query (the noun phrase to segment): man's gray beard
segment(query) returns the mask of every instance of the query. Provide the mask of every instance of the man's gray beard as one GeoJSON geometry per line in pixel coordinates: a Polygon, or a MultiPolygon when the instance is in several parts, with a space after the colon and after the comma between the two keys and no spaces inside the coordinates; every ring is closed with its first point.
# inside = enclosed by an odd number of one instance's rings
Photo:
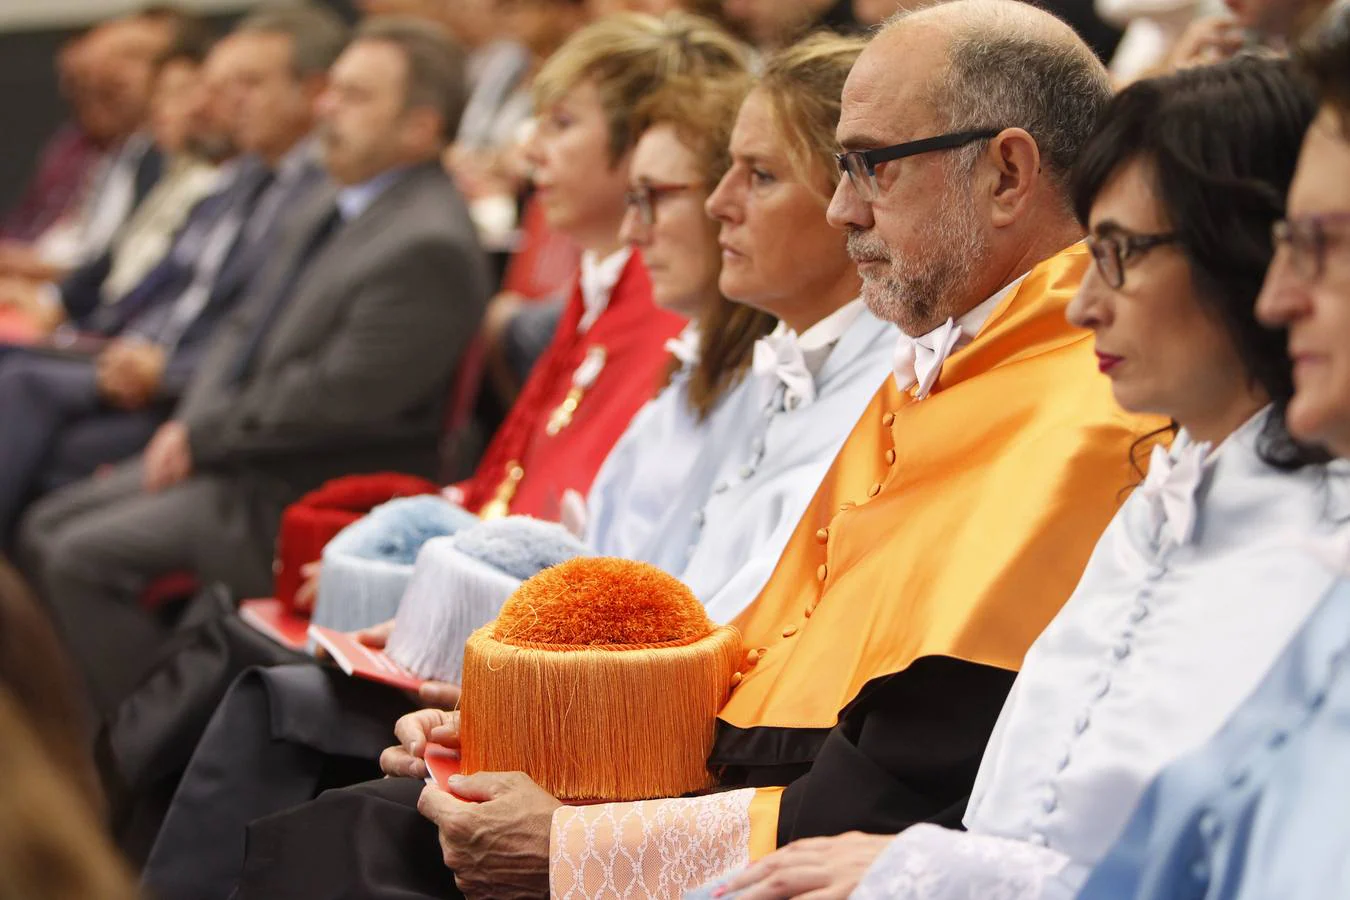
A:
{"type": "Polygon", "coordinates": [[[949,185],[941,204],[941,215],[930,224],[924,258],[903,258],[888,249],[877,255],[879,239],[860,233],[849,233],[848,240],[849,253],[865,257],[881,255],[890,261],[887,269],[880,277],[864,278],[863,297],[868,307],[877,317],[895,324],[909,336],[918,337],[937,327],[957,310],[964,311],[963,294],[973,276],[988,256],[988,243],[974,218],[968,187],[949,185]]]}

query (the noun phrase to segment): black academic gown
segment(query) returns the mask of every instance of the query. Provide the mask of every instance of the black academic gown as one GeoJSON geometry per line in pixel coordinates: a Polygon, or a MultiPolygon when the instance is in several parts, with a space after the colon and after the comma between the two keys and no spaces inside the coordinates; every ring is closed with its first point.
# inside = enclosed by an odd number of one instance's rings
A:
{"type": "MultiPolygon", "coordinates": [[[[839,834],[851,830],[891,834],[922,821],[958,828],[984,749],[1015,676],[1014,672],[942,658],[919,660],[905,674],[875,680],[850,705],[835,728],[816,734],[793,735],[786,729],[765,730],[739,765],[720,768],[721,783],[728,788],[788,783],[780,811],[779,845],[805,837],[839,834]],[[962,714],[952,716],[951,689],[958,684],[962,714]]],[[[415,810],[423,783],[408,779],[385,779],[323,794],[315,801],[251,823],[238,898],[290,897],[317,900],[353,897],[404,899],[453,897],[453,875],[443,866],[436,828],[415,810]]],[[[746,746],[744,731],[728,743],[746,746]]],[[[723,724],[719,743],[729,736],[723,724]]]]}

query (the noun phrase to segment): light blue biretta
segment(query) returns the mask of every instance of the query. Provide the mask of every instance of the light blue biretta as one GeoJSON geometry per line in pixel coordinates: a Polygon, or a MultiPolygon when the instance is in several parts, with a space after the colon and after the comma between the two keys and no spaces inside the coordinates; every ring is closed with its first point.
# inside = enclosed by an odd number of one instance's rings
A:
{"type": "Polygon", "coordinates": [[[586,545],[560,525],[520,515],[477,524],[450,537],[432,539],[421,549],[411,583],[404,594],[385,652],[396,662],[421,677],[454,683],[460,682],[465,641],[476,630],[496,618],[503,604],[525,580],[548,568],[578,556],[591,555],[586,545]]]}
{"type": "Polygon", "coordinates": [[[368,627],[393,618],[412,575],[417,555],[427,540],[456,533],[479,522],[477,517],[439,496],[425,495],[396,499],[374,508],[371,513],[341,531],[324,549],[313,623],[340,631],[351,631],[368,627]]]}

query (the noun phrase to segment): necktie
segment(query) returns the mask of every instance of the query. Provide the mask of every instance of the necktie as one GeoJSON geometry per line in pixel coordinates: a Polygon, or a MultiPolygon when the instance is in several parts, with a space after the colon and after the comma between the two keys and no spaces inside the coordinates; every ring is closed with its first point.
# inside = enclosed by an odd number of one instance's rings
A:
{"type": "Polygon", "coordinates": [[[1196,514],[1195,493],[1202,479],[1205,460],[1211,448],[1209,443],[1189,444],[1180,450],[1175,459],[1162,445],[1155,445],[1151,455],[1148,474],[1139,492],[1148,500],[1156,527],[1178,546],[1188,544],[1193,535],[1196,514]]]}
{"type": "Polygon", "coordinates": [[[302,248],[283,277],[278,280],[271,294],[258,304],[261,310],[246,341],[228,371],[227,380],[234,385],[242,382],[249,373],[266,337],[313,259],[343,222],[341,212],[335,201],[307,238],[302,248]]]}
{"type": "Polygon", "coordinates": [[[762,380],[767,403],[776,392],[780,383],[784,388],[784,408],[790,410],[813,403],[817,395],[814,376],[808,366],[795,334],[790,331],[768,335],[756,341],[753,351],[752,369],[754,374],[762,380]]]}
{"type": "Polygon", "coordinates": [[[936,381],[947,358],[955,348],[962,334],[962,329],[950,317],[943,325],[920,337],[914,339],[902,334],[898,344],[894,362],[894,377],[900,390],[909,390],[912,386],[915,399],[922,400],[929,394],[936,381]]]}

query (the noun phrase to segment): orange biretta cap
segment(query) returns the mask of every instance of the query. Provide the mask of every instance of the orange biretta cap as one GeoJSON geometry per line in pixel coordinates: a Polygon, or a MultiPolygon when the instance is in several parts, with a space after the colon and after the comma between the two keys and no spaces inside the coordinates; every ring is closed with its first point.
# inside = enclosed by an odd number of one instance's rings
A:
{"type": "Polygon", "coordinates": [[[714,785],[706,761],[712,747],[716,718],[727,697],[743,652],[738,630],[715,626],[685,584],[649,564],[611,558],[579,557],[548,569],[524,582],[503,607],[497,619],[472,634],[465,648],[460,728],[463,771],[523,771],[560,800],[618,801],[677,796],[714,785]]]}

